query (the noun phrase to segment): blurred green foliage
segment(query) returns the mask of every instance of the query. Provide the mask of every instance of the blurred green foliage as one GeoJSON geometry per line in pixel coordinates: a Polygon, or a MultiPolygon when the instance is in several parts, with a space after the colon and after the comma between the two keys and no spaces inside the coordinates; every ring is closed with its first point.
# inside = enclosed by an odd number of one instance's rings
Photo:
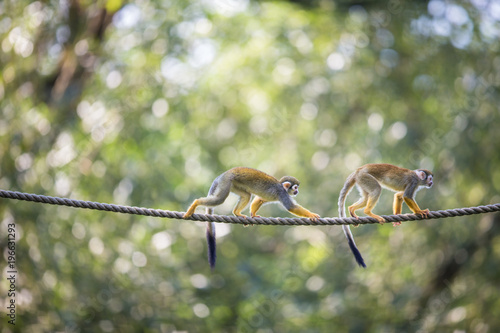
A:
{"type": "MultiPolygon", "coordinates": [[[[410,168],[424,167],[435,171],[435,187],[417,194],[420,207],[435,210],[500,202],[500,98],[500,5],[498,1],[363,2],[349,6],[349,2],[315,1],[306,6],[282,1],[77,1],[50,1],[4,0],[0,6],[0,188],[88,200],[184,211],[193,199],[204,195],[215,177],[230,167],[241,165],[258,168],[279,177],[288,173],[303,181],[298,202],[323,216],[337,216],[337,195],[347,175],[364,163],[387,162],[410,168]]],[[[445,331],[494,332],[500,329],[498,290],[500,250],[499,217],[492,214],[442,220],[405,223],[401,227],[363,226],[352,230],[369,268],[357,268],[339,227],[248,227],[218,225],[218,264],[212,274],[207,263],[203,224],[0,200],[2,263],[0,298],[2,306],[1,332],[136,332],[330,332],[430,332],[445,331]],[[15,327],[7,323],[7,224],[16,223],[17,314],[15,327]]],[[[392,194],[384,192],[375,212],[390,214],[392,194]]],[[[290,216],[275,204],[262,209],[263,216],[290,216]]],[[[215,212],[228,215],[237,198],[233,196],[215,212]]]]}

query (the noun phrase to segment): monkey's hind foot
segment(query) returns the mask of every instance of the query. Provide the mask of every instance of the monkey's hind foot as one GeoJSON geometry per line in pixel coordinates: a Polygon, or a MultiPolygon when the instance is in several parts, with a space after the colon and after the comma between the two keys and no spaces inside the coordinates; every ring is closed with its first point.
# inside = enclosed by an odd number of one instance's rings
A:
{"type": "Polygon", "coordinates": [[[190,218],[194,213],[194,209],[193,211],[189,211],[189,209],[183,216],[182,218],[185,219],[190,218]]]}
{"type": "MultiPolygon", "coordinates": [[[[234,214],[238,217],[248,218],[249,217],[243,214],[237,214],[233,212],[233,214],[234,214]]],[[[247,223],[243,223],[243,225],[245,228],[250,226],[254,226],[254,224],[247,223]]],[[[259,216],[251,216],[254,217],[261,217],[259,216]]]]}
{"type": "Polygon", "coordinates": [[[376,215],[377,214],[372,214],[364,212],[369,216],[374,218],[379,222],[377,223],[384,224],[386,222],[385,219],[380,216],[376,215]]]}
{"type": "MultiPolygon", "coordinates": [[[[354,212],[350,212],[351,217],[356,218],[354,219],[359,220],[359,216],[357,216],[354,212]]],[[[353,226],[355,227],[359,227],[359,223],[354,223],[353,226]]]]}

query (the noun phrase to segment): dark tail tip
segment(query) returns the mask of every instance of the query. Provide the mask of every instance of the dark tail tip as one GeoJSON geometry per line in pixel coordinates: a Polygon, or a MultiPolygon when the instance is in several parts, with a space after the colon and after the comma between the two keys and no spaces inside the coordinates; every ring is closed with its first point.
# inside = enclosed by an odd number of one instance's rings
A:
{"type": "Polygon", "coordinates": [[[208,259],[210,267],[213,270],[215,266],[216,260],[216,239],[214,234],[210,232],[211,231],[207,229],[206,235],[208,247],[208,259]]]}
{"type": "Polygon", "coordinates": [[[366,265],[363,258],[361,254],[357,248],[353,240],[349,238],[348,239],[348,243],[351,250],[353,254],[358,265],[364,268],[366,268],[366,265]]]}

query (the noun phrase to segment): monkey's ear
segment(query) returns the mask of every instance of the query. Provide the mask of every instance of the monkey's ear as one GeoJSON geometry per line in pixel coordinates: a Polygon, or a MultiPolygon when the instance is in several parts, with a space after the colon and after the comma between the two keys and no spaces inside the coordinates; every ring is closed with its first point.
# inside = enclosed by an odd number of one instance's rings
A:
{"type": "Polygon", "coordinates": [[[420,170],[416,170],[415,172],[419,179],[421,180],[425,180],[427,177],[427,175],[424,171],[420,170]]]}
{"type": "Polygon", "coordinates": [[[285,190],[288,191],[292,184],[289,182],[283,182],[282,184],[285,190]]]}

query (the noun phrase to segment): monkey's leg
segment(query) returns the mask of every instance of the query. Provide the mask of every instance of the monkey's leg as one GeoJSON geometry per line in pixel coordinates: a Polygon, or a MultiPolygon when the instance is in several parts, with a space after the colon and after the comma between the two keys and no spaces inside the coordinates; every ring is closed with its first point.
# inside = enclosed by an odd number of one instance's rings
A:
{"type": "Polygon", "coordinates": [[[247,206],[250,201],[251,197],[251,193],[233,187],[232,191],[236,194],[240,196],[240,198],[237,204],[233,210],[233,214],[236,216],[246,217],[246,215],[241,214],[241,211],[247,206]]]}
{"type": "Polygon", "coordinates": [[[190,206],[186,212],[183,216],[183,218],[187,218],[191,217],[194,213],[198,205],[199,206],[200,204],[198,199],[197,199],[193,201],[193,202],[190,206]]]}
{"type": "Polygon", "coordinates": [[[358,182],[359,186],[368,194],[367,197],[366,208],[365,206],[364,212],[365,214],[374,218],[380,223],[382,224],[386,221],[383,218],[371,212],[377,203],[381,193],[382,188],[376,179],[372,176],[368,174],[360,174],[358,182]]]}
{"type": "Polygon", "coordinates": [[[367,203],[368,193],[365,191],[358,188],[361,195],[361,198],[356,202],[352,205],[348,207],[349,212],[352,218],[353,217],[358,218],[358,217],[355,213],[356,210],[360,209],[365,207],[367,203]]]}
{"type": "Polygon", "coordinates": [[[373,213],[372,214],[372,210],[375,206],[378,200],[379,195],[377,196],[372,196],[368,198],[368,202],[366,208],[364,209],[364,213],[367,215],[372,217],[378,220],[379,223],[381,224],[385,223],[385,219],[380,216],[373,213]]]}
{"type": "MultiPolygon", "coordinates": [[[[405,192],[399,192],[394,195],[393,212],[396,215],[401,214],[402,210],[403,198],[403,193],[405,192]]],[[[401,222],[393,222],[393,226],[396,226],[401,225],[401,222]]]]}
{"type": "MultiPolygon", "coordinates": [[[[218,186],[214,191],[214,193],[206,197],[200,198],[193,201],[193,202],[184,215],[183,218],[188,218],[192,216],[196,210],[197,206],[206,206],[210,207],[217,206],[221,204],[225,201],[228,196],[230,192],[230,184],[224,184],[228,186],[218,186]]],[[[210,191],[212,193],[212,187],[210,191]]]]}
{"type": "Polygon", "coordinates": [[[408,206],[413,212],[413,213],[422,217],[427,218],[429,213],[429,211],[428,209],[424,210],[421,210],[418,205],[413,199],[408,197],[404,197],[403,199],[408,206]]]}
{"type": "Polygon", "coordinates": [[[260,208],[266,201],[265,201],[261,198],[257,196],[256,196],[252,202],[250,209],[251,215],[251,217],[261,217],[255,214],[257,213],[257,212],[260,208]]]}

